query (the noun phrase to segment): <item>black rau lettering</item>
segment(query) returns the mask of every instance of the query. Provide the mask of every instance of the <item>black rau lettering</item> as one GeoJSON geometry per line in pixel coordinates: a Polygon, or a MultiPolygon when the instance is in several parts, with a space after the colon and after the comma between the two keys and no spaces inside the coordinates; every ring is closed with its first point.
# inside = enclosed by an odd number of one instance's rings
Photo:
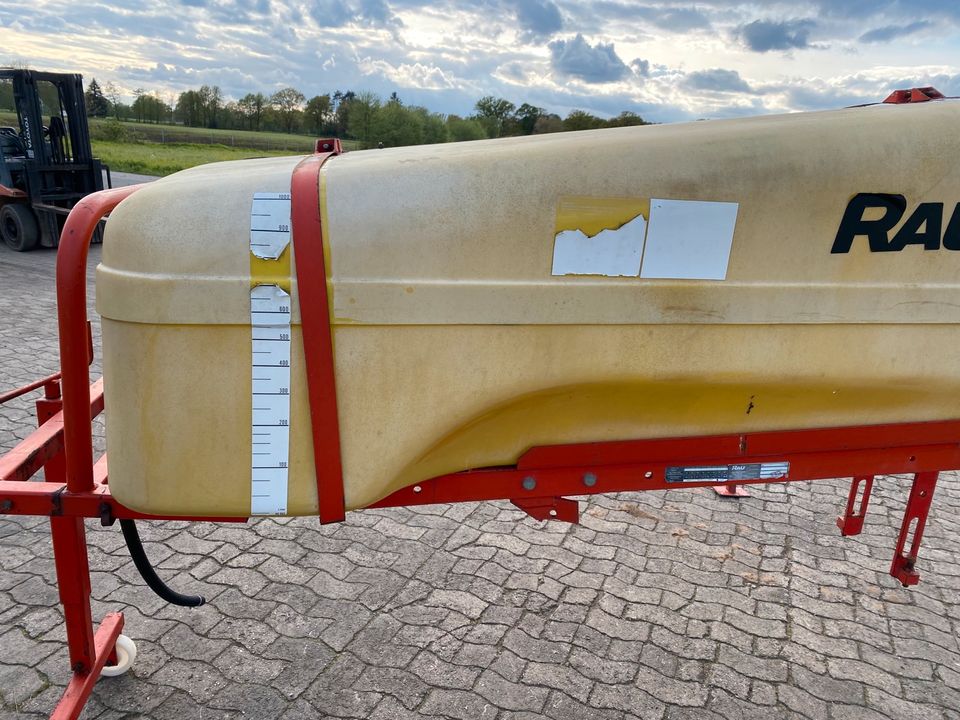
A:
{"type": "Polygon", "coordinates": [[[954,210],[943,237],[943,247],[948,250],[956,251],[960,251],[960,203],[957,203],[954,210]]]}
{"type": "Polygon", "coordinates": [[[858,236],[867,236],[871,252],[882,252],[903,249],[892,247],[888,239],[888,233],[901,220],[906,208],[906,200],[903,195],[878,193],[861,193],[854,196],[848,204],[840,224],[831,252],[832,254],[848,253],[852,246],[853,240],[858,236]],[[863,217],[869,209],[880,209],[884,211],[883,216],[875,220],[867,220],[863,217]]]}
{"type": "Polygon", "coordinates": [[[912,244],[923,245],[925,250],[938,250],[940,246],[940,241],[944,203],[921,203],[904,224],[891,241],[888,250],[899,251],[912,244]],[[922,226],[923,232],[919,231],[922,226]]]}

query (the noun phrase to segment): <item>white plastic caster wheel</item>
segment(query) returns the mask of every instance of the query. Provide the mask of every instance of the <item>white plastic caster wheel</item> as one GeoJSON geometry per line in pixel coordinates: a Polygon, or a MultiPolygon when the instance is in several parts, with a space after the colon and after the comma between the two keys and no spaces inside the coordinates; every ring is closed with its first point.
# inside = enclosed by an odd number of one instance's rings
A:
{"type": "Polygon", "coordinates": [[[117,638],[115,646],[118,661],[116,665],[105,665],[102,669],[101,676],[112,677],[121,675],[127,672],[132,666],[136,658],[137,653],[137,649],[133,640],[127,636],[121,634],[117,638]]]}

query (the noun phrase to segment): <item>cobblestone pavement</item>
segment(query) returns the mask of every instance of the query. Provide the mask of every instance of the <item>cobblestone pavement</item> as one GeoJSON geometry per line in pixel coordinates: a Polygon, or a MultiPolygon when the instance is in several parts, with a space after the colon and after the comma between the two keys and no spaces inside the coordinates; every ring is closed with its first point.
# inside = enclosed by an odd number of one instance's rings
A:
{"type": "MultiPolygon", "coordinates": [[[[584,501],[582,525],[536,523],[503,502],[352,513],[342,525],[321,528],[314,519],[264,520],[244,526],[178,522],[142,524],[148,552],[172,587],[205,594],[210,604],[195,610],[167,607],[143,587],[116,529],[88,522],[95,617],[122,608],[140,653],[131,674],[98,682],[84,719],[332,718],[497,720],[827,718],[834,720],[960,720],[960,477],[950,474],[938,490],[919,566],[924,581],[915,589],[902,589],[887,573],[907,488],[900,479],[880,478],[863,536],[842,540],[833,522],[848,488],[845,480],[754,488],[750,499],[731,501],[702,490],[623,494],[584,501]]],[[[47,716],[69,678],[47,521],[35,518],[0,518],[0,720],[47,716]]],[[[15,386],[57,369],[52,252],[15,255],[0,248],[0,278],[5,308],[0,324],[0,387],[15,386]]],[[[0,409],[0,451],[23,437],[33,422],[28,401],[0,409]]]]}

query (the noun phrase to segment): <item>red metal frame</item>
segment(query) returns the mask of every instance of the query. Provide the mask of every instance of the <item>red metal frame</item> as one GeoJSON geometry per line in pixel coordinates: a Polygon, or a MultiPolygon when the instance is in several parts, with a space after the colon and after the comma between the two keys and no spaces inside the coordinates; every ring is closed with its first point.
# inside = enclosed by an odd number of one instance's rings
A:
{"type": "MultiPolygon", "coordinates": [[[[476,469],[435,477],[395,492],[371,507],[381,507],[507,499],[534,518],[578,522],[580,506],[566,495],[708,487],[740,490],[743,485],[853,476],[845,513],[837,521],[844,536],[861,532],[875,474],[911,473],[914,477],[890,573],[906,586],[920,581],[915,566],[939,471],[960,468],[960,420],[950,421],[548,446],[529,449],[514,466],[476,469]],[[737,468],[737,480],[677,481],[677,466],[737,468]],[[780,476],[749,476],[749,467],[789,462],[789,469],[780,476]]],[[[86,313],[86,265],[89,240],[100,219],[141,186],[99,192],[82,200],[71,212],[61,238],[57,267],[62,377],[54,375],[0,397],[0,402],[43,387],[46,395],[36,403],[40,427],[0,459],[0,513],[49,516],[60,597],[63,607],[73,676],[52,718],[77,718],[105,662],[113,660],[115,641],[123,626],[123,614],[109,613],[94,634],[90,608],[90,584],[84,518],[171,519],[137,513],[117,503],[109,493],[106,455],[94,462],[90,420],[103,410],[102,379],[90,385],[88,367],[92,352],[86,313]],[[43,467],[45,482],[24,482],[43,467]]],[[[319,171],[326,159],[340,152],[338,141],[320,140],[316,148],[322,152],[303,161],[294,172],[291,185],[293,239],[306,360],[321,522],[334,522],[344,518],[344,508],[329,299],[318,196],[319,171]]],[[[242,522],[247,518],[176,518],[242,522]]]]}
{"type": "Polygon", "coordinates": [[[341,153],[342,149],[338,138],[316,141],[317,153],[303,160],[294,170],[291,183],[291,220],[299,302],[307,377],[318,500],[318,512],[321,523],[341,522],[345,516],[339,427],[335,379],[333,343],[320,210],[319,173],[324,163],[330,158],[341,153]]]}
{"type": "Polygon", "coordinates": [[[523,454],[515,466],[471,470],[436,477],[398,491],[377,502],[373,507],[403,506],[485,500],[551,498],[572,495],[718,486],[729,482],[668,482],[666,469],[680,465],[716,466],[790,462],[789,474],[775,479],[749,478],[735,481],[737,485],[828,479],[866,475],[933,472],[960,468],[960,421],[934,422],[807,430],[536,447],[523,454]]]}

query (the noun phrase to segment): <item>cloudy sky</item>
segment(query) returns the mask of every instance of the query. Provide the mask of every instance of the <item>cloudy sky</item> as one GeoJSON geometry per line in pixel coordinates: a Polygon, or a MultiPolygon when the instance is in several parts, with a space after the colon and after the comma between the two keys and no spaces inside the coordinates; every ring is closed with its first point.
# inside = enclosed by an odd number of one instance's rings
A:
{"type": "Polygon", "coordinates": [[[385,96],[395,90],[405,102],[445,113],[468,114],[477,98],[490,94],[540,106],[562,115],[578,108],[608,117],[627,109],[659,122],[827,108],[880,100],[893,88],[932,84],[947,95],[960,95],[960,0],[815,0],[790,2],[569,0],[0,0],[0,63],[26,63],[35,68],[80,72],[103,83],[111,79],[128,92],[139,86],[173,98],[180,90],[216,83],[231,97],[293,85],[309,96],[338,90],[370,90],[385,96]]]}

